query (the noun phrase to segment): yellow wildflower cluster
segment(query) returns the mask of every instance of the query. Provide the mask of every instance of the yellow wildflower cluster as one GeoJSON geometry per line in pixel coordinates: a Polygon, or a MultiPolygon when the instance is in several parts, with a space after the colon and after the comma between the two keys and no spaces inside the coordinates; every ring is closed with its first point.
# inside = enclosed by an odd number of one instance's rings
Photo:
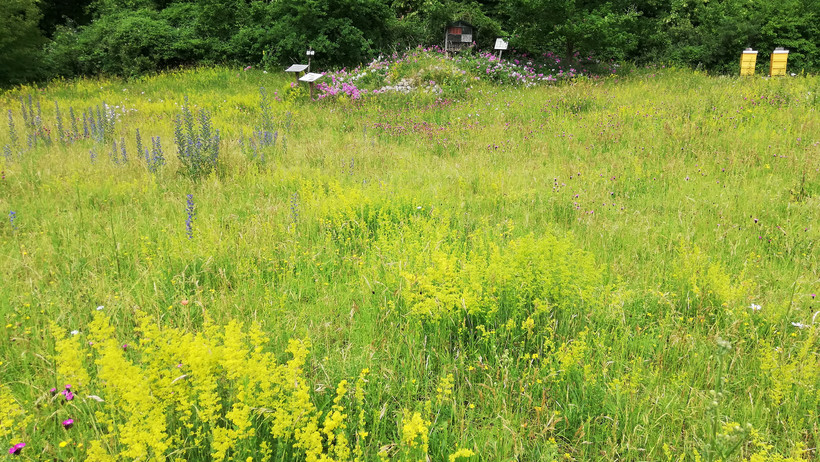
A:
{"type": "Polygon", "coordinates": [[[767,443],[757,429],[751,428],[750,430],[752,446],[756,448],[754,453],[747,459],[742,459],[746,462],[801,462],[805,460],[802,455],[806,448],[800,444],[793,448],[792,452],[789,456],[785,456],[773,451],[773,445],[767,443]]]}
{"type": "Polygon", "coordinates": [[[744,302],[755,291],[755,284],[742,273],[733,278],[721,262],[712,260],[696,245],[690,245],[681,240],[678,250],[678,256],[673,273],[673,278],[678,287],[678,293],[683,295],[690,294],[694,296],[694,300],[689,302],[691,306],[703,311],[718,307],[729,316],[740,316],[745,317],[749,314],[744,302]]]}
{"type": "Polygon", "coordinates": [[[25,418],[25,413],[19,405],[5,385],[0,385],[0,439],[4,439],[12,434],[22,425],[25,418]]]}
{"type": "Polygon", "coordinates": [[[458,450],[449,456],[449,462],[454,462],[458,459],[463,458],[469,458],[475,455],[474,451],[468,449],[463,448],[458,450]]]}
{"type": "Polygon", "coordinates": [[[770,384],[767,391],[767,395],[774,405],[780,405],[787,393],[799,392],[815,399],[817,403],[818,384],[820,380],[820,364],[816,359],[816,353],[820,336],[820,329],[812,328],[795,352],[784,352],[782,348],[775,348],[768,340],[761,340],[760,359],[760,369],[768,379],[770,384]]]}
{"type": "Polygon", "coordinates": [[[436,403],[440,406],[446,403],[451,399],[453,392],[454,383],[454,379],[453,374],[449,374],[442,378],[438,385],[436,389],[436,403]]]}
{"type": "Polygon", "coordinates": [[[429,435],[430,421],[423,418],[420,412],[411,412],[405,409],[403,416],[401,428],[402,432],[401,437],[401,443],[406,459],[414,458],[420,461],[425,461],[428,453],[429,435]]]}
{"type": "Polygon", "coordinates": [[[80,337],[76,335],[66,336],[62,329],[58,328],[55,324],[51,324],[51,330],[55,336],[56,343],[55,348],[56,353],[60,360],[57,364],[57,369],[58,381],[62,383],[73,384],[81,386],[89,383],[89,378],[84,361],[85,355],[83,346],[80,337]]]}
{"type": "Polygon", "coordinates": [[[533,236],[512,240],[503,247],[485,243],[480,236],[471,236],[471,248],[467,251],[443,248],[433,252],[430,264],[420,272],[402,272],[407,283],[403,293],[413,314],[424,319],[436,320],[465,315],[482,315],[488,319],[499,318],[505,322],[510,318],[521,319],[515,324],[531,335],[535,327],[535,320],[526,314],[535,306],[557,309],[570,309],[585,305],[593,306],[596,302],[595,294],[601,286],[601,271],[590,254],[578,249],[569,239],[558,239],[550,234],[537,238],[533,236]]]}
{"type": "MultiPolygon", "coordinates": [[[[364,392],[367,370],[356,380],[355,403],[360,409],[358,420],[350,419],[345,404],[349,392],[347,380],[338,384],[331,409],[326,413],[321,413],[313,402],[303,369],[310,346],[308,341],[290,340],[287,351],[292,358],[282,365],[265,347],[269,341],[258,324],[247,328],[235,320],[220,328],[207,318],[202,332],[196,333],[161,326],[147,314],[138,313],[135,334],[139,339],[139,345],[124,345],[116,340],[114,328],[104,312],[98,312],[90,325],[87,346],[80,342],[78,336],[60,337],[60,328],[52,327],[58,338],[57,371],[63,379],[77,379],[86,393],[98,398],[101,407],[93,414],[98,437],[88,445],[87,460],[102,462],[113,460],[166,460],[170,451],[177,455],[173,460],[195,457],[219,461],[258,456],[261,461],[271,461],[275,448],[283,444],[301,452],[306,461],[335,461],[362,460],[362,440],[369,434],[365,431],[364,392]],[[78,359],[86,357],[88,348],[93,352],[94,380],[78,359]],[[355,435],[356,445],[351,449],[350,435],[355,435]],[[356,432],[350,433],[351,422],[356,432]]],[[[0,389],[1,410],[12,409],[8,395],[0,389]]]]}

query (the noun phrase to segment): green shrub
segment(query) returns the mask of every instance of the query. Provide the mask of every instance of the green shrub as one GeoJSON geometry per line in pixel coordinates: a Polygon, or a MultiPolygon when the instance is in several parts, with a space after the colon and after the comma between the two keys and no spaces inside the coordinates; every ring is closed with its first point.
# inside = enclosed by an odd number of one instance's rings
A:
{"type": "Polygon", "coordinates": [[[19,83],[36,78],[42,77],[42,70],[39,65],[41,60],[40,47],[45,40],[37,27],[41,15],[35,0],[4,0],[0,5],[0,60],[0,83],[19,83]]]}

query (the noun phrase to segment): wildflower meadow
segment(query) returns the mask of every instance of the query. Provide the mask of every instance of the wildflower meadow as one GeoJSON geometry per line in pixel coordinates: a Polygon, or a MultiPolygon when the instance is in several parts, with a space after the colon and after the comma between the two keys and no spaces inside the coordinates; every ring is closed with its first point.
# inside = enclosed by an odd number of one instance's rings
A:
{"type": "Polygon", "coordinates": [[[283,72],[217,67],[183,70],[128,80],[88,78],[15,88],[0,94],[0,441],[3,460],[116,461],[724,461],[820,461],[820,95],[820,77],[719,77],[672,67],[624,68],[582,57],[568,64],[550,55],[497,58],[489,53],[451,59],[436,50],[417,49],[323,76],[314,96],[283,72]]]}

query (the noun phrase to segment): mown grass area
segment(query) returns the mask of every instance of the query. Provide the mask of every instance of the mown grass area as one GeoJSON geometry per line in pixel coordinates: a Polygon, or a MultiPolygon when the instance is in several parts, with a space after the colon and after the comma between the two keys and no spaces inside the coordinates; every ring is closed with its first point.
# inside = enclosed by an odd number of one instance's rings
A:
{"type": "Polygon", "coordinates": [[[722,460],[818,460],[820,387],[820,266],[817,242],[820,231],[820,78],[717,78],[685,70],[659,69],[547,86],[500,86],[467,76],[454,91],[419,91],[309,101],[303,92],[291,92],[287,76],[218,68],[175,72],[134,81],[82,80],[14,90],[0,96],[3,112],[0,247],[0,442],[27,460],[722,460]],[[178,157],[177,138],[188,157],[178,157]]]}

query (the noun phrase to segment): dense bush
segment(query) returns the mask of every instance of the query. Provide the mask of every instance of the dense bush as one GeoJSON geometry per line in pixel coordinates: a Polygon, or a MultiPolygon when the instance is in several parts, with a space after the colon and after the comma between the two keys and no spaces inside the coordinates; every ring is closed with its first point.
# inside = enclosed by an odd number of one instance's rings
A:
{"type": "Polygon", "coordinates": [[[59,31],[49,49],[49,59],[56,74],[99,73],[132,76],[154,70],[174,62],[175,57],[172,46],[176,41],[178,34],[172,26],[155,12],[147,10],[125,11],[101,17],[89,25],[79,29],[64,28],[59,31]]]}
{"type": "Polygon", "coordinates": [[[4,51],[0,59],[0,83],[12,83],[47,77],[102,73],[130,76],[181,65],[224,63],[249,64],[272,68],[303,61],[306,48],[316,49],[315,63],[321,68],[349,66],[419,45],[442,45],[446,24],[462,19],[475,25],[474,39],[479,49],[491,49],[495,38],[506,35],[517,52],[531,54],[555,53],[563,59],[593,58],[601,61],[672,62],[719,72],[737,72],[739,51],[750,46],[760,51],[759,71],[766,72],[768,53],[779,45],[790,50],[789,69],[793,72],[820,70],[820,4],[815,0],[730,0],[719,2],[696,2],[640,0],[583,1],[579,0],[490,0],[461,2],[453,0],[318,0],[307,2],[295,0],[268,1],[260,0],[85,0],[68,7],[54,0],[9,0],[0,5],[0,43],[4,51]],[[44,37],[52,39],[43,49],[44,37]]]}
{"type": "Polygon", "coordinates": [[[37,26],[41,16],[36,4],[35,0],[4,0],[0,5],[0,59],[0,83],[6,82],[15,83],[43,75],[37,65],[40,45],[42,44],[43,38],[37,26]]]}

